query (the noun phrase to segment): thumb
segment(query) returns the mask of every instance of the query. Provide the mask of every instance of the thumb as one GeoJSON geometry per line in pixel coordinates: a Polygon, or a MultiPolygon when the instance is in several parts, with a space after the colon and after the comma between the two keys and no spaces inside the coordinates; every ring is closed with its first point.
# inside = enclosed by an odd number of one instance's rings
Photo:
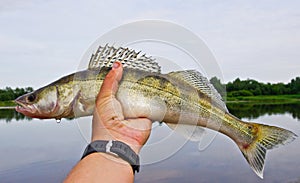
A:
{"type": "Polygon", "coordinates": [[[98,92],[97,101],[97,106],[102,99],[109,97],[115,96],[116,92],[117,92],[119,83],[122,77],[123,69],[122,64],[119,62],[114,62],[112,68],[106,76],[103,82],[99,94],[98,92]]]}

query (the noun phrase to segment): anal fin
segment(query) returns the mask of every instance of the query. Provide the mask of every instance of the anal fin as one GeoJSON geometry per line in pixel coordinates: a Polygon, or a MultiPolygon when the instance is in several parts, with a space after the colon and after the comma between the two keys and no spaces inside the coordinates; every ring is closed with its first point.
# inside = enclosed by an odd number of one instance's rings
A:
{"type": "Polygon", "coordinates": [[[186,139],[187,139],[191,141],[200,141],[205,133],[206,133],[205,129],[199,126],[190,125],[182,124],[174,124],[166,123],[167,126],[182,136],[186,139]]]}

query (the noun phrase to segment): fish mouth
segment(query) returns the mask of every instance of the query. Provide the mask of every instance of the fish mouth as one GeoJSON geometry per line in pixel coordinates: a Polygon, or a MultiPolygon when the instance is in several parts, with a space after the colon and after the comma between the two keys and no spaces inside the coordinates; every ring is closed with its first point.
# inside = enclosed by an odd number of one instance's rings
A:
{"type": "Polygon", "coordinates": [[[17,99],[13,102],[17,103],[17,106],[15,108],[16,111],[24,114],[25,115],[33,114],[37,112],[37,110],[34,105],[26,104],[24,104],[21,100],[17,99]]]}

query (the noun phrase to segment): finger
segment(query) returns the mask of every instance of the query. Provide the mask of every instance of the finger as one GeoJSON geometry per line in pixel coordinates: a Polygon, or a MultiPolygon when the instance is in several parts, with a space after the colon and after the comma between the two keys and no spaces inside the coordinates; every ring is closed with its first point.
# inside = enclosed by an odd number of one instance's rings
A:
{"type": "Polygon", "coordinates": [[[123,69],[122,65],[120,62],[116,62],[114,63],[112,68],[106,76],[103,82],[99,93],[98,94],[96,102],[97,100],[97,102],[101,101],[101,99],[112,96],[116,96],[115,95],[118,89],[118,84],[122,77],[123,69]]]}

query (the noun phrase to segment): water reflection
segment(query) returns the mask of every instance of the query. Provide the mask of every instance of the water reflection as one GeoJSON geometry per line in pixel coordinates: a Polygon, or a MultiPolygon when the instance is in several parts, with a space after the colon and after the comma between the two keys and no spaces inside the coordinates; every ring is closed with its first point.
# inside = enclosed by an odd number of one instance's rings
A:
{"type": "Polygon", "coordinates": [[[8,122],[6,123],[13,121],[11,120],[17,121],[27,119],[25,120],[30,120],[33,118],[29,118],[20,113],[17,112],[13,109],[0,109],[0,120],[4,121],[8,122]]]}
{"type": "MultiPolygon", "coordinates": [[[[13,110],[6,110],[0,109],[0,182],[29,182],[33,183],[42,182],[61,182],[74,165],[78,162],[86,145],[86,143],[74,120],[68,120],[62,119],[61,123],[57,124],[54,120],[42,120],[32,119],[32,122],[26,123],[29,119],[18,113],[13,110]],[[5,124],[5,121],[10,123],[5,124]]],[[[293,143],[269,152],[265,169],[265,179],[262,180],[255,175],[232,140],[222,135],[217,135],[212,144],[206,150],[199,152],[197,142],[188,142],[177,152],[169,158],[160,162],[141,166],[141,172],[136,175],[135,180],[136,183],[158,182],[160,183],[199,182],[239,182],[250,183],[257,182],[262,183],[285,182],[297,182],[299,178],[299,166],[300,140],[298,137],[293,143]]],[[[300,117],[299,104],[270,104],[232,103],[227,105],[231,112],[238,117],[250,119],[258,118],[252,121],[258,122],[262,121],[268,125],[273,125],[288,129],[299,135],[300,133],[300,125],[299,121],[300,117]]],[[[151,133],[149,140],[151,145],[157,139],[167,136],[170,129],[161,130],[156,128],[151,133]]],[[[168,140],[170,145],[177,143],[176,138],[168,140]]],[[[143,161],[143,152],[140,157],[143,161]]],[[[167,128],[164,124],[161,128],[167,128]]]]}
{"type": "Polygon", "coordinates": [[[254,119],[267,114],[267,115],[280,114],[287,114],[285,113],[291,114],[291,116],[295,119],[299,120],[300,118],[300,112],[299,107],[300,109],[300,103],[280,104],[275,103],[273,104],[251,103],[245,102],[243,103],[227,103],[227,106],[230,112],[239,118],[245,118],[254,119]]]}

